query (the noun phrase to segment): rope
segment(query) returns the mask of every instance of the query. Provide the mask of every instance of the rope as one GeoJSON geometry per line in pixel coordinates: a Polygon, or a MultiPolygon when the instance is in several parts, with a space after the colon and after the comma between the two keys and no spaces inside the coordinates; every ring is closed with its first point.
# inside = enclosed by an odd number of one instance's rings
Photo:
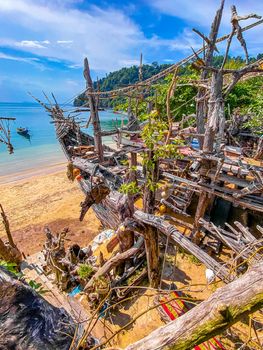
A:
{"type": "MultiPolygon", "coordinates": [[[[164,77],[173,72],[176,68],[181,66],[187,63],[191,60],[195,58],[198,54],[202,53],[209,46],[207,45],[203,45],[205,46],[201,48],[196,52],[187,57],[173,65],[169,67],[155,75],[141,82],[122,88],[121,88],[108,91],[86,92],[89,94],[94,95],[109,95],[122,93],[134,90],[149,84],[164,77]]],[[[263,19],[262,19],[247,26],[242,29],[242,33],[257,26],[258,25],[263,23],[263,19]]],[[[228,34],[218,39],[217,38],[216,43],[218,43],[224,41],[229,38],[232,34],[228,34]]]]}

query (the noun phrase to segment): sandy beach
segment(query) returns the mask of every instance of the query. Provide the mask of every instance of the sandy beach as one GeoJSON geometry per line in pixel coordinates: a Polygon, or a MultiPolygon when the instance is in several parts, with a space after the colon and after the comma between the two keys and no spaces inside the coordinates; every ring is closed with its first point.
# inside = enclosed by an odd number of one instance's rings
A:
{"type": "MultiPolygon", "coordinates": [[[[64,228],[69,226],[70,231],[68,235],[68,244],[70,244],[71,240],[83,246],[87,245],[93,237],[95,237],[100,227],[100,223],[95,216],[91,208],[81,223],[78,218],[80,211],[80,202],[85,198],[76,182],[72,183],[66,178],[66,164],[62,163],[43,170],[36,169],[35,171],[29,172],[19,173],[9,178],[6,176],[0,177],[0,201],[4,208],[9,219],[12,233],[15,241],[19,248],[27,255],[33,254],[41,250],[46,237],[43,232],[45,226],[47,226],[52,230],[58,232],[64,228]]],[[[0,237],[5,235],[2,225],[0,225],[0,237]]]]}

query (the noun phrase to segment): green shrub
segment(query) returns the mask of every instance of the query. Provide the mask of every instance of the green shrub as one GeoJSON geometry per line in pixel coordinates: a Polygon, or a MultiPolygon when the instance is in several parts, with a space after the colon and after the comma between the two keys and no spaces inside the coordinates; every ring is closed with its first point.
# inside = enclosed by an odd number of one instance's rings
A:
{"type": "Polygon", "coordinates": [[[78,273],[79,277],[83,279],[87,279],[92,275],[93,271],[93,267],[91,265],[87,264],[80,264],[78,271],[78,273]]]}

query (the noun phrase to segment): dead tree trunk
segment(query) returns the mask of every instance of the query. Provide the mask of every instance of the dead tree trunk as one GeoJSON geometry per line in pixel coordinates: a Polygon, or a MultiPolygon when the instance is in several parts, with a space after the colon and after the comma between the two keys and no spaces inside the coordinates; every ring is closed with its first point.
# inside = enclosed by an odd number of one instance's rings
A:
{"type": "MultiPolygon", "coordinates": [[[[205,66],[211,66],[214,52],[216,48],[216,42],[219,28],[221,21],[225,1],[223,0],[220,8],[217,12],[211,28],[209,39],[205,37],[208,46],[205,57],[205,66]]],[[[207,113],[207,109],[206,88],[200,87],[197,96],[196,112],[197,124],[197,134],[203,134],[205,130],[205,121],[207,113]]],[[[209,75],[209,71],[203,70],[201,74],[201,80],[207,79],[209,75]]],[[[200,136],[199,141],[200,145],[203,145],[203,140],[200,136]]]]}
{"type": "Polygon", "coordinates": [[[96,100],[92,94],[93,92],[93,86],[92,79],[91,79],[89,66],[87,58],[85,58],[84,61],[84,76],[86,80],[86,86],[87,88],[86,93],[89,101],[90,111],[91,123],[92,121],[94,132],[94,138],[95,148],[100,162],[103,162],[103,148],[101,136],[101,129],[100,122],[96,100]]]}
{"type": "Polygon", "coordinates": [[[21,263],[22,259],[22,255],[21,253],[15,244],[12,236],[10,228],[9,221],[7,217],[1,204],[0,203],[0,207],[2,220],[8,240],[8,242],[6,245],[2,239],[0,239],[0,257],[4,260],[8,262],[13,262],[19,265],[21,263]]]}
{"type": "Polygon", "coordinates": [[[135,343],[128,346],[125,350],[141,350],[162,349],[167,347],[174,350],[184,350],[191,349],[225,330],[245,316],[263,307],[263,261],[252,268],[243,276],[229,284],[220,288],[206,300],[175,320],[164,326],[157,329],[144,338],[135,343]]]}
{"type": "Polygon", "coordinates": [[[217,133],[220,121],[224,118],[224,101],[222,93],[223,87],[223,72],[220,70],[212,72],[212,76],[211,85],[211,90],[209,100],[208,118],[206,127],[203,148],[204,153],[209,153],[213,152],[215,137],[216,133],[217,133]]]}
{"type": "MultiPolygon", "coordinates": [[[[211,85],[211,89],[209,101],[208,118],[206,126],[203,147],[203,153],[212,153],[214,149],[215,136],[218,131],[220,122],[225,119],[224,112],[224,99],[222,94],[223,86],[223,73],[220,69],[212,73],[211,85]]],[[[201,192],[200,194],[196,212],[194,226],[194,233],[198,232],[199,221],[203,216],[209,204],[210,200],[205,192],[201,192]]],[[[213,165],[210,160],[203,160],[202,167],[200,173],[206,174],[213,165]]],[[[219,140],[220,143],[220,137],[219,140]]]]}

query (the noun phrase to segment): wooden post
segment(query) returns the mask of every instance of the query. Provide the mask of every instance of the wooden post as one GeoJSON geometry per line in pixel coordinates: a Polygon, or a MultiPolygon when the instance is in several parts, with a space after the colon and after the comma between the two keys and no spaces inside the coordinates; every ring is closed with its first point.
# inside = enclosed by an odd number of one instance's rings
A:
{"type": "Polygon", "coordinates": [[[93,85],[90,73],[89,64],[87,58],[85,58],[84,61],[84,76],[86,80],[86,88],[87,86],[86,94],[88,98],[89,102],[90,110],[91,121],[93,126],[94,132],[94,136],[95,148],[98,155],[99,162],[103,162],[104,158],[103,157],[103,148],[101,135],[101,131],[100,120],[99,118],[97,102],[95,98],[92,94],[94,92],[93,87],[93,85]]]}
{"type": "MultiPolygon", "coordinates": [[[[148,226],[144,233],[146,253],[147,259],[148,276],[151,288],[158,288],[160,281],[160,273],[159,254],[158,231],[157,227],[148,226]]],[[[151,189],[149,186],[148,180],[154,187],[157,183],[159,174],[158,162],[153,160],[154,152],[151,150],[147,152],[147,157],[153,164],[153,169],[146,169],[146,180],[143,199],[143,208],[145,213],[150,214],[154,214],[155,204],[155,189],[151,189]]]]}
{"type": "MultiPolygon", "coordinates": [[[[205,66],[211,66],[216,42],[220,24],[224,7],[224,0],[222,0],[220,8],[217,12],[211,27],[210,35],[208,41],[208,46],[205,57],[205,66]]],[[[207,90],[202,87],[198,89],[196,110],[197,126],[197,134],[203,134],[205,130],[205,121],[207,113],[207,103],[205,95],[207,90]]],[[[209,70],[202,70],[201,76],[201,80],[207,79],[209,75],[209,70]]],[[[203,142],[203,138],[199,138],[199,142],[202,147],[203,142]]]]}
{"type": "Polygon", "coordinates": [[[16,264],[18,265],[21,263],[22,259],[22,255],[18,249],[19,248],[13,247],[9,244],[5,244],[1,238],[0,240],[0,258],[7,262],[11,262],[16,264]]]}
{"type": "Polygon", "coordinates": [[[11,234],[9,222],[7,217],[1,204],[0,203],[0,207],[2,219],[3,224],[5,228],[6,234],[7,235],[10,246],[14,247],[15,248],[16,246],[13,240],[12,234],[11,234]]]}
{"type": "MultiPolygon", "coordinates": [[[[222,70],[217,70],[212,73],[211,85],[211,89],[209,101],[208,118],[206,126],[203,147],[203,152],[208,154],[213,152],[214,146],[215,137],[219,127],[220,121],[224,120],[224,99],[222,94],[223,86],[223,74],[222,70]]],[[[209,202],[209,198],[205,192],[201,192],[199,198],[198,204],[195,216],[194,229],[195,238],[198,239],[197,233],[199,225],[199,219],[203,217],[208,206],[209,202]]],[[[203,173],[207,172],[212,166],[211,161],[207,160],[208,161],[203,161],[202,168],[203,173]]]]}

